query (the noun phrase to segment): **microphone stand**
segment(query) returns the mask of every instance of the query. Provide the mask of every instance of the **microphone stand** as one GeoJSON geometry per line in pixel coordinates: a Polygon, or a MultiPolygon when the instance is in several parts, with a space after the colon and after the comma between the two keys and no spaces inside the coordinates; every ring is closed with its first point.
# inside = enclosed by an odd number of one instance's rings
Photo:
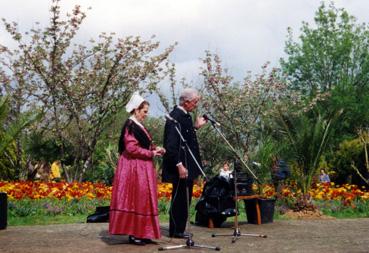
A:
{"type": "MultiPolygon", "coordinates": [[[[191,226],[189,220],[190,207],[189,206],[189,191],[188,184],[186,184],[186,188],[187,214],[187,227],[189,232],[189,236],[186,240],[186,243],[184,244],[169,246],[161,247],[157,250],[161,251],[165,250],[184,249],[182,248],[189,249],[195,249],[202,248],[211,249],[215,250],[220,251],[220,247],[214,246],[205,245],[197,244],[192,239],[193,235],[191,232],[191,226]]],[[[202,169],[200,165],[194,155],[180,131],[177,125],[178,124],[179,124],[177,121],[170,119],[174,124],[176,130],[181,140],[185,145],[185,147],[193,160],[204,177],[207,178],[206,175],[202,169]]]]}
{"type": "MultiPolygon", "coordinates": [[[[234,230],[232,234],[212,234],[212,237],[221,236],[233,236],[232,241],[232,243],[236,242],[236,240],[242,236],[247,236],[256,237],[267,238],[267,235],[261,234],[259,234],[241,233],[239,226],[238,219],[238,200],[237,179],[237,171],[238,170],[234,169],[234,187],[235,197],[234,195],[236,213],[234,219],[234,230]]],[[[224,135],[216,126],[216,122],[212,120],[210,120],[210,121],[212,125],[227,144],[233,152],[242,163],[247,169],[257,182],[261,183],[260,182],[256,175],[253,172],[247,165],[235,149],[230,143],[224,135]]]]}

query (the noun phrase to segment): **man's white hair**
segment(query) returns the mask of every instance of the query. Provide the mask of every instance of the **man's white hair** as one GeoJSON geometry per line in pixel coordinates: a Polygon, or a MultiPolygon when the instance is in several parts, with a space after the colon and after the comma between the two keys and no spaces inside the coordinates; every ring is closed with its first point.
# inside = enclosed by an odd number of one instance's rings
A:
{"type": "Polygon", "coordinates": [[[190,88],[187,88],[183,89],[180,95],[179,100],[179,104],[181,105],[186,101],[190,101],[199,97],[198,91],[196,89],[190,88]]]}

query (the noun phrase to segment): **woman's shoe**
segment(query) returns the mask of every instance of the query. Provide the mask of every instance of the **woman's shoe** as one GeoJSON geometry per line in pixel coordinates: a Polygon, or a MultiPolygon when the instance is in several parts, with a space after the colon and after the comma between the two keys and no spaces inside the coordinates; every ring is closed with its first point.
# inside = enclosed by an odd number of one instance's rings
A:
{"type": "Polygon", "coordinates": [[[141,246],[147,245],[146,244],[143,239],[136,238],[133,236],[129,236],[129,243],[141,246]]]}

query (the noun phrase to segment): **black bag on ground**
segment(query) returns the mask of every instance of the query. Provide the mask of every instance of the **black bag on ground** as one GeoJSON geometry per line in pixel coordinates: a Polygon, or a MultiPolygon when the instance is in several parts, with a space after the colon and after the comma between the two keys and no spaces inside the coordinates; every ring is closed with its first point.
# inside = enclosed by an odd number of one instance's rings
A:
{"type": "Polygon", "coordinates": [[[220,227],[223,222],[229,217],[234,216],[236,211],[235,208],[235,202],[233,199],[233,185],[230,181],[223,177],[219,176],[212,177],[212,179],[205,183],[202,195],[195,207],[196,211],[195,225],[208,226],[209,217],[211,218],[215,227],[220,227]]]}
{"type": "Polygon", "coordinates": [[[87,223],[91,223],[108,222],[109,220],[109,214],[110,206],[99,206],[101,207],[96,207],[95,213],[88,216],[87,219],[87,223]]]}
{"type": "Polygon", "coordinates": [[[0,229],[5,229],[7,226],[7,220],[8,212],[7,214],[8,204],[7,197],[7,193],[3,192],[0,192],[0,229]]]}

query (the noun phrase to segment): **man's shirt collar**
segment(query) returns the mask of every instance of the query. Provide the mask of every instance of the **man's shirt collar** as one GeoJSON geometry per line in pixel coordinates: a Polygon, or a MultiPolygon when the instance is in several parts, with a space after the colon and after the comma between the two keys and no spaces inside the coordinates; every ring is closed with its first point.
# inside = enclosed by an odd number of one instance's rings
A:
{"type": "Polygon", "coordinates": [[[188,112],[184,109],[185,108],[179,105],[177,107],[181,110],[186,114],[188,114],[188,112]]]}

